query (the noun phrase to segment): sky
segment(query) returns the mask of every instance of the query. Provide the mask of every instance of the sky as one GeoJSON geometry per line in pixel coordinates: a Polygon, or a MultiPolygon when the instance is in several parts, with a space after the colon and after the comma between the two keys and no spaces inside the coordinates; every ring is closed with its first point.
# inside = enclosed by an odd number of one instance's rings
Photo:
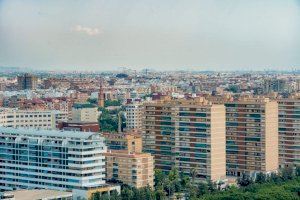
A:
{"type": "Polygon", "coordinates": [[[12,66],[16,67],[52,70],[109,70],[124,67],[135,69],[151,68],[161,70],[258,70],[265,69],[269,70],[300,69],[300,0],[156,0],[0,0],[0,66],[12,66]]]}

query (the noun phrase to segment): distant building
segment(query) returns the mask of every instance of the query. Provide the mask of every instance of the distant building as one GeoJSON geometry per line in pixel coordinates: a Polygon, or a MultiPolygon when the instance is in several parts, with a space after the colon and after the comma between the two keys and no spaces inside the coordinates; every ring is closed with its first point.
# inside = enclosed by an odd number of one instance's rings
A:
{"type": "Polygon", "coordinates": [[[60,122],[58,125],[58,129],[63,130],[75,131],[88,132],[99,132],[100,129],[99,126],[98,122],[82,122],[69,121],[65,122],[60,122]]]}
{"type": "Polygon", "coordinates": [[[189,100],[171,100],[166,98],[160,101],[145,103],[145,108],[143,128],[143,149],[153,155],[155,160],[155,167],[166,172],[170,171],[174,167],[178,168],[180,172],[189,175],[195,170],[197,180],[205,180],[209,179],[215,181],[225,179],[226,174],[225,151],[225,109],[224,105],[214,105],[202,98],[197,98],[189,100]]]}
{"type": "Polygon", "coordinates": [[[88,103],[84,104],[74,104],[72,110],[72,121],[79,122],[98,122],[99,113],[98,108],[91,104],[87,104],[88,103]]]}
{"type": "Polygon", "coordinates": [[[259,172],[267,173],[270,172],[276,172],[278,168],[278,103],[265,98],[261,99],[257,98],[253,99],[242,99],[231,102],[225,102],[226,110],[226,155],[227,175],[240,176],[244,173],[246,173],[252,176],[259,172]]]}
{"type": "Polygon", "coordinates": [[[59,111],[53,110],[54,111],[46,110],[22,110],[11,108],[0,108],[0,125],[6,127],[11,127],[15,128],[22,127],[34,128],[45,129],[55,129],[56,127],[56,123],[59,121],[63,121],[67,120],[67,114],[59,111]]]}
{"type": "Polygon", "coordinates": [[[142,103],[136,102],[135,103],[131,103],[126,105],[126,129],[131,130],[141,130],[142,128],[142,123],[143,111],[143,107],[142,103]]]}
{"type": "Polygon", "coordinates": [[[26,74],[17,77],[18,84],[18,88],[21,90],[35,90],[37,87],[37,79],[38,81],[37,77],[31,74],[25,73],[26,74]]]}
{"type": "Polygon", "coordinates": [[[281,79],[265,79],[264,82],[264,89],[263,87],[264,93],[278,92],[281,93],[285,91],[287,86],[286,81],[281,79]]]}

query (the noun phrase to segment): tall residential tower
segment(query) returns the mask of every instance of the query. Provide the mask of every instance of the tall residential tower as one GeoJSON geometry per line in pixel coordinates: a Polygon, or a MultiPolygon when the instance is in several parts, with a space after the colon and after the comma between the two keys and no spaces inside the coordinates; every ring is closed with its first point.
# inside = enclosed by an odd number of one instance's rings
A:
{"type": "Polygon", "coordinates": [[[278,105],[276,101],[272,101],[266,98],[260,98],[246,99],[247,98],[225,103],[226,109],[226,155],[227,175],[240,176],[244,173],[255,176],[256,172],[261,172],[265,173],[269,172],[276,171],[278,167],[278,105]]]}
{"type": "Polygon", "coordinates": [[[162,100],[150,103],[145,103],[145,108],[143,130],[143,144],[144,150],[154,155],[155,163],[155,167],[166,171],[170,171],[172,167],[176,167],[182,172],[189,175],[194,169],[197,173],[196,178],[204,180],[208,179],[216,181],[225,178],[225,119],[225,109],[224,105],[214,105],[202,98],[196,98],[191,100],[162,100]]]}

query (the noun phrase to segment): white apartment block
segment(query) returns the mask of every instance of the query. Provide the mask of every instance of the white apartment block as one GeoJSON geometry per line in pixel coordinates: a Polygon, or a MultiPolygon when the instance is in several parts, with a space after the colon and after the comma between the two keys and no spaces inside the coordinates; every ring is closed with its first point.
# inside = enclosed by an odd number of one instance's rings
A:
{"type": "Polygon", "coordinates": [[[143,105],[140,103],[134,103],[126,105],[126,128],[130,130],[130,129],[134,129],[138,130],[142,129],[142,123],[143,109],[143,105]]]}
{"type": "Polygon", "coordinates": [[[104,140],[99,134],[87,132],[59,131],[53,130],[44,130],[0,127],[0,190],[31,189],[37,189],[72,190],[86,190],[104,186],[105,167],[104,154],[106,151],[104,140]]]}
{"type": "Polygon", "coordinates": [[[62,111],[50,110],[21,110],[13,108],[0,108],[0,126],[17,128],[20,127],[36,128],[45,129],[55,129],[56,127],[56,122],[61,120],[63,121],[67,120],[67,113],[61,112],[62,111]]]}

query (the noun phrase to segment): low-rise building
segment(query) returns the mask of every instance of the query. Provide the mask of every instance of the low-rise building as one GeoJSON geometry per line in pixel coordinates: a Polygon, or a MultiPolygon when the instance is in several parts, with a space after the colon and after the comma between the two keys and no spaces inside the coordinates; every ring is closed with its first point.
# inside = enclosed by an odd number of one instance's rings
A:
{"type": "Polygon", "coordinates": [[[34,128],[45,129],[55,129],[56,127],[56,123],[59,121],[65,121],[67,118],[67,114],[60,111],[52,110],[54,111],[48,110],[21,110],[14,108],[0,108],[0,125],[6,127],[11,127],[15,128],[22,127],[34,128]]]}
{"type": "Polygon", "coordinates": [[[125,150],[111,150],[104,154],[106,157],[106,176],[107,180],[116,180],[120,181],[125,184],[138,188],[149,186],[152,187],[154,186],[154,170],[153,166],[154,166],[153,156],[148,153],[129,153],[125,150]]]}
{"type": "Polygon", "coordinates": [[[99,112],[97,107],[91,104],[87,104],[87,103],[85,104],[74,104],[73,108],[72,109],[72,121],[81,122],[98,122],[99,112]]]}

